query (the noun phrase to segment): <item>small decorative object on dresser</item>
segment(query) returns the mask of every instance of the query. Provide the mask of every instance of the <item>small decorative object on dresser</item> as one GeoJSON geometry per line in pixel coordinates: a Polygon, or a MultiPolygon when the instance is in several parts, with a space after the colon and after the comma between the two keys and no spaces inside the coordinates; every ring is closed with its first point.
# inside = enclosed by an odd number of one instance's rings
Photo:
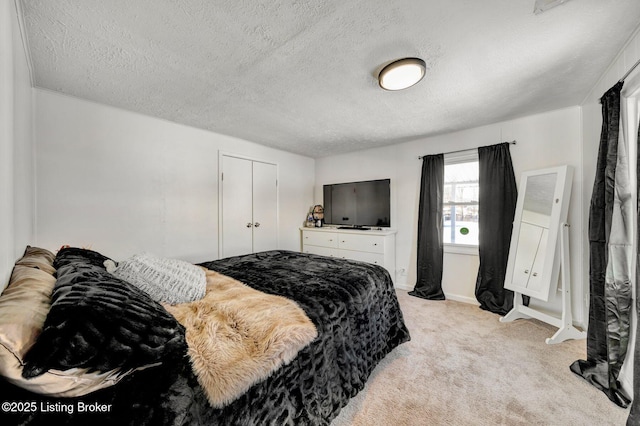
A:
{"type": "Polygon", "coordinates": [[[318,227],[322,227],[324,222],[324,209],[322,205],[315,205],[313,208],[313,218],[315,222],[315,226],[318,227]]]}
{"type": "Polygon", "coordinates": [[[333,227],[324,227],[320,229],[302,228],[302,252],[346,259],[356,260],[379,265],[386,268],[395,283],[395,230],[387,228],[360,230],[355,228],[347,229],[341,229],[333,227]]]}
{"type": "Polygon", "coordinates": [[[308,211],[306,220],[305,225],[307,227],[314,227],[315,225],[314,219],[313,216],[313,206],[311,206],[308,211]]]}

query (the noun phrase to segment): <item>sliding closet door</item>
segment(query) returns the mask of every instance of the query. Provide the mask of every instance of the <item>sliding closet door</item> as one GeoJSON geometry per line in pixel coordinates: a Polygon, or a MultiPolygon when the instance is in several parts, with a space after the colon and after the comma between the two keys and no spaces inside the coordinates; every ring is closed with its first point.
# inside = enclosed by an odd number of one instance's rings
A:
{"type": "Polygon", "coordinates": [[[277,182],[276,165],[259,162],[253,162],[253,252],[271,250],[277,248],[277,182]]]}
{"type": "Polygon", "coordinates": [[[220,257],[228,257],[252,252],[253,227],[252,204],[252,161],[229,156],[222,156],[221,191],[221,227],[220,231],[221,245],[220,257]]]}
{"type": "Polygon", "coordinates": [[[220,216],[220,258],[268,250],[277,249],[277,166],[273,164],[225,155],[221,157],[220,216]]]}

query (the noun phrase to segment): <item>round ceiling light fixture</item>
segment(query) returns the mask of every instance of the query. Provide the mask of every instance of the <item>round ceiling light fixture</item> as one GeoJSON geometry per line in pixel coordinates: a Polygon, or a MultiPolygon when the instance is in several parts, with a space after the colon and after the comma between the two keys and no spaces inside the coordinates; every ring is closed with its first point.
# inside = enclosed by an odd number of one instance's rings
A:
{"type": "Polygon", "coordinates": [[[417,58],[404,58],[395,61],[385,66],[380,72],[378,78],[379,84],[381,88],[392,91],[405,89],[418,83],[424,77],[426,68],[425,62],[421,59],[417,58]]]}

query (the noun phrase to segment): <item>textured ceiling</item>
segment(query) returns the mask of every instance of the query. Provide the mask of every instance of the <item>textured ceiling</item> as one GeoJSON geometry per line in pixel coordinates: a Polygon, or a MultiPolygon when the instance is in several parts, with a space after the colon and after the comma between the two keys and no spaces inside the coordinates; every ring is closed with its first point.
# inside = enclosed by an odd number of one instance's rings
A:
{"type": "Polygon", "coordinates": [[[640,23],[640,0],[573,0],[536,16],[533,12],[534,0],[283,0],[20,0],[33,67],[36,86],[236,137],[296,153],[316,157],[393,144],[432,135],[477,126],[581,103],[640,23]],[[390,93],[377,87],[376,72],[385,64],[405,56],[423,57],[427,65],[427,75],[416,87],[390,93]]]}

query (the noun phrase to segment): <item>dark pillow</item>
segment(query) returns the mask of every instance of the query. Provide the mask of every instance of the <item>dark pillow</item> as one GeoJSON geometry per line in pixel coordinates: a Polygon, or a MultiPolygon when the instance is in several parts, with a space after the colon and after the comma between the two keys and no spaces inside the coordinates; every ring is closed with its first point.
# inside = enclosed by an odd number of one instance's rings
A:
{"type": "Polygon", "coordinates": [[[186,355],[184,327],[158,303],[151,299],[147,294],[130,284],[111,275],[99,261],[109,259],[91,250],[64,248],[58,254],[54,263],[57,271],[57,279],[52,296],[52,303],[42,331],[36,342],[24,357],[25,364],[22,374],[26,378],[39,376],[49,369],[87,368],[91,371],[108,371],[115,368],[130,369],[161,362],[167,362],[186,355]]]}
{"type": "Polygon", "coordinates": [[[104,262],[111,259],[98,252],[91,250],[82,248],[70,247],[65,246],[59,250],[53,262],[54,269],[61,268],[59,267],[73,263],[84,264],[89,264],[97,266],[105,270],[104,262]]]}

